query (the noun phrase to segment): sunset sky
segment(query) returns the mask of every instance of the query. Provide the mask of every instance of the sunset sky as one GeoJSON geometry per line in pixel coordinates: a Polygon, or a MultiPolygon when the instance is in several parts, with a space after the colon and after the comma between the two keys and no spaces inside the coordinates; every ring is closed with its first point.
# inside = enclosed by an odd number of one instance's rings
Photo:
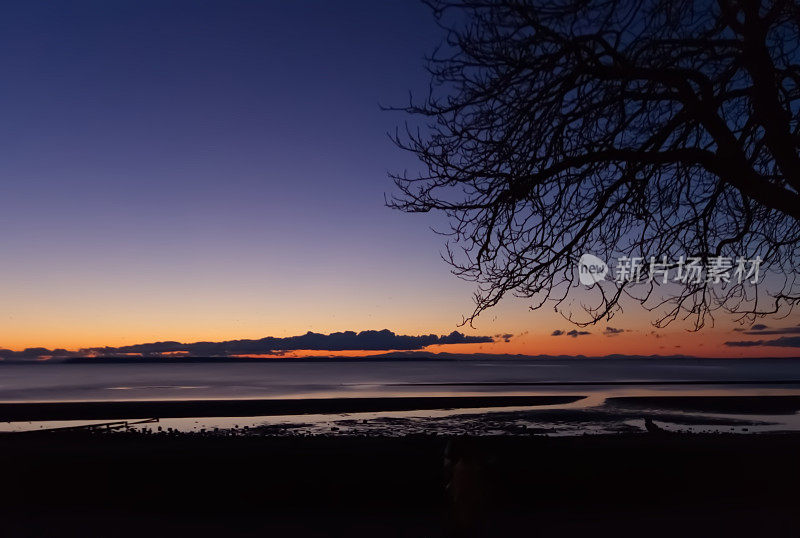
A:
{"type": "MultiPolygon", "coordinates": [[[[444,242],[428,228],[444,226],[440,216],[400,214],[384,207],[384,194],[394,190],[386,172],[418,169],[414,160],[393,146],[386,135],[405,119],[399,114],[379,110],[379,104],[402,105],[411,91],[425,92],[428,78],[422,60],[443,37],[426,8],[415,1],[395,0],[339,3],[319,1],[273,3],[180,1],[4,2],[0,10],[0,68],[2,207],[0,214],[0,348],[16,350],[32,347],[76,349],[171,340],[184,342],[283,337],[305,334],[388,329],[400,335],[449,334],[455,329],[470,335],[514,335],[494,343],[433,345],[427,351],[545,354],[688,354],[712,356],[797,355],[795,346],[730,347],[723,342],[760,338],[756,334],[743,336],[731,320],[722,316],[715,327],[693,334],[681,323],[653,332],[651,315],[634,305],[610,322],[583,329],[592,334],[551,336],[553,332],[576,329],[549,307],[532,313],[525,300],[511,299],[477,319],[474,328],[458,326],[462,316],[471,312],[473,285],[453,277],[439,256],[444,242]],[[608,325],[623,332],[609,336],[608,325]]],[[[762,323],[791,332],[800,316],[762,323]]]]}

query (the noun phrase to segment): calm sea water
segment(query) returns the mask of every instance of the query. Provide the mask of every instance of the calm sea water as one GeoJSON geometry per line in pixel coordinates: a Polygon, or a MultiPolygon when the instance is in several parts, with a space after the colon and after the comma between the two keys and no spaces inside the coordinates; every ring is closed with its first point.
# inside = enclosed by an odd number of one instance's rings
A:
{"type": "MultiPolygon", "coordinates": [[[[579,393],[600,389],[590,386],[571,386],[576,383],[630,383],[633,389],[638,382],[652,391],[659,388],[645,383],[704,382],[764,382],[763,385],[738,385],[712,389],[734,391],[751,390],[760,386],[798,386],[791,381],[800,381],[800,359],[549,359],[545,360],[486,360],[387,362],[303,362],[156,364],[0,364],[0,402],[235,398],[286,398],[503,392],[508,393],[541,393],[567,391],[579,393]]],[[[691,390],[703,390],[702,386],[691,390]]]]}

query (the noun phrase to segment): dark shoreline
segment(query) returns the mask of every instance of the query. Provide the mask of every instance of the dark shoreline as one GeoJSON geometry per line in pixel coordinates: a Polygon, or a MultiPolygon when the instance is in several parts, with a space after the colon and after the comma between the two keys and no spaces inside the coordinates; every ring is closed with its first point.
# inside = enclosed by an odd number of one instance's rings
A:
{"type": "MultiPolygon", "coordinates": [[[[570,404],[585,399],[586,395],[531,395],[361,397],[285,399],[140,400],[64,402],[0,402],[0,422],[64,420],[105,420],[208,417],[242,417],[288,415],[360,413],[378,412],[497,408],[506,407],[532,407],[570,404]]],[[[610,410],[640,411],[644,414],[655,411],[743,414],[792,414],[800,411],[800,395],[717,395],[669,396],[615,396],[605,399],[605,407],[610,410]]]]}
{"type": "Polygon", "coordinates": [[[630,409],[654,409],[674,411],[738,414],[792,414],[800,411],[800,396],[794,395],[774,395],[768,396],[746,395],[717,395],[711,396],[618,396],[607,398],[606,402],[609,406],[630,409]]]}
{"type": "Polygon", "coordinates": [[[283,399],[123,401],[59,402],[0,403],[0,421],[96,420],[207,417],[224,417],[345,413],[447,409],[554,405],[571,403],[580,400],[584,396],[554,395],[550,396],[436,396],[402,397],[283,399]]]}
{"type": "Polygon", "coordinates": [[[7,487],[0,493],[0,510],[4,536],[170,536],[488,536],[748,536],[796,536],[800,525],[800,434],[712,435],[631,434],[608,436],[490,438],[413,436],[398,438],[374,437],[231,437],[74,432],[0,437],[0,450],[7,487]]]}

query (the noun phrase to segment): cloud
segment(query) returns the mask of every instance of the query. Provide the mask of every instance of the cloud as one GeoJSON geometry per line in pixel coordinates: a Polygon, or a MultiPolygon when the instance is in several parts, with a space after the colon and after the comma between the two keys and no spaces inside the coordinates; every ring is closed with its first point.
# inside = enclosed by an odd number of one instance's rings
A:
{"type": "Polygon", "coordinates": [[[579,336],[588,335],[592,334],[591,333],[587,331],[579,331],[574,329],[566,333],[566,335],[571,337],[576,338],[579,336]]]}
{"type": "Polygon", "coordinates": [[[575,329],[566,332],[559,329],[555,329],[551,334],[551,336],[559,336],[566,335],[574,338],[585,335],[590,335],[591,333],[587,331],[579,331],[575,329]]]}
{"type": "Polygon", "coordinates": [[[21,351],[15,351],[8,349],[0,349],[0,359],[5,360],[26,359],[30,360],[43,359],[48,359],[54,357],[68,357],[77,356],[78,352],[64,350],[62,349],[50,350],[46,348],[39,347],[35,348],[27,348],[21,351]]]}
{"type": "Polygon", "coordinates": [[[725,342],[725,345],[731,347],[754,347],[758,346],[777,347],[783,347],[800,348],[800,336],[794,336],[790,337],[785,337],[769,340],[736,341],[729,341],[725,342]]]}
{"type": "Polygon", "coordinates": [[[755,324],[749,329],[752,331],[762,331],[768,328],[768,326],[763,324],[755,324]]]}
{"type": "Polygon", "coordinates": [[[514,335],[510,333],[505,333],[503,334],[498,334],[494,335],[495,340],[496,339],[500,339],[507,343],[510,342],[514,335]]]}
{"type": "Polygon", "coordinates": [[[795,336],[793,337],[783,337],[776,339],[763,342],[763,345],[767,346],[780,347],[800,347],[800,337],[795,336]]]}
{"type": "Polygon", "coordinates": [[[751,347],[760,346],[764,343],[761,339],[756,341],[727,341],[723,344],[730,347],[751,347]]]}
{"type": "Polygon", "coordinates": [[[763,325],[756,325],[751,328],[751,330],[744,331],[744,334],[753,335],[771,335],[794,334],[800,334],[800,326],[786,327],[779,328],[767,330],[767,327],[763,325]],[[757,330],[756,327],[761,327],[757,330]]]}
{"type": "Polygon", "coordinates": [[[32,359],[45,357],[108,356],[132,354],[146,356],[156,356],[170,354],[185,354],[191,356],[279,355],[295,350],[354,351],[418,350],[435,345],[486,343],[495,342],[491,336],[469,336],[457,331],[440,336],[434,334],[413,336],[396,334],[389,330],[385,329],[380,331],[372,330],[359,332],[349,331],[324,334],[309,332],[303,335],[288,337],[267,337],[256,340],[236,340],[217,342],[204,342],[184,343],[173,341],[158,342],[116,347],[100,347],[83,349],[79,351],[51,350],[44,348],[30,348],[23,351],[0,350],[0,357],[7,359],[32,359]]]}
{"type": "Polygon", "coordinates": [[[248,354],[269,354],[277,351],[312,350],[344,351],[349,350],[416,350],[435,345],[478,343],[492,343],[494,339],[488,336],[468,336],[454,330],[450,335],[438,336],[434,334],[416,336],[398,335],[388,329],[378,331],[372,330],[359,332],[349,331],[324,334],[309,332],[303,335],[282,338],[276,337],[268,337],[257,340],[238,340],[219,342],[199,342],[187,344],[175,342],[164,342],[125,346],[115,349],[120,353],[161,353],[185,351],[192,355],[203,356],[207,355],[218,356],[248,354]]]}
{"type": "Polygon", "coordinates": [[[612,336],[620,334],[626,332],[625,329],[621,329],[608,326],[604,329],[604,334],[608,336],[612,336]]]}

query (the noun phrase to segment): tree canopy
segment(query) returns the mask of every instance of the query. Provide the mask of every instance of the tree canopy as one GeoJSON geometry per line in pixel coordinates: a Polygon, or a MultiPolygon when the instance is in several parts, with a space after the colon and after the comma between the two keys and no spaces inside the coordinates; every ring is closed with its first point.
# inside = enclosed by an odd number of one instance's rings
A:
{"type": "Polygon", "coordinates": [[[800,93],[800,8],[796,1],[711,0],[433,0],[429,3],[447,38],[429,60],[430,93],[400,108],[414,117],[392,137],[398,146],[417,155],[427,172],[418,176],[392,175],[398,189],[388,205],[406,212],[443,212],[450,223],[445,257],[459,277],[476,281],[475,309],[464,321],[469,321],[511,294],[531,299],[532,309],[549,304],[580,325],[610,318],[631,299],[654,311],[654,322],[660,326],[681,318],[700,329],[721,308],[742,320],[788,312],[800,299],[796,281],[800,250],[800,142],[798,108],[800,93]],[[702,278],[675,284],[653,277],[655,259],[674,269],[691,257],[707,267],[716,260],[758,259],[764,279],[760,283],[702,278]],[[585,252],[604,259],[644,259],[642,281],[604,279],[581,292],[575,265],[585,252]],[[577,292],[583,306],[578,313],[571,305],[577,292]]]}

